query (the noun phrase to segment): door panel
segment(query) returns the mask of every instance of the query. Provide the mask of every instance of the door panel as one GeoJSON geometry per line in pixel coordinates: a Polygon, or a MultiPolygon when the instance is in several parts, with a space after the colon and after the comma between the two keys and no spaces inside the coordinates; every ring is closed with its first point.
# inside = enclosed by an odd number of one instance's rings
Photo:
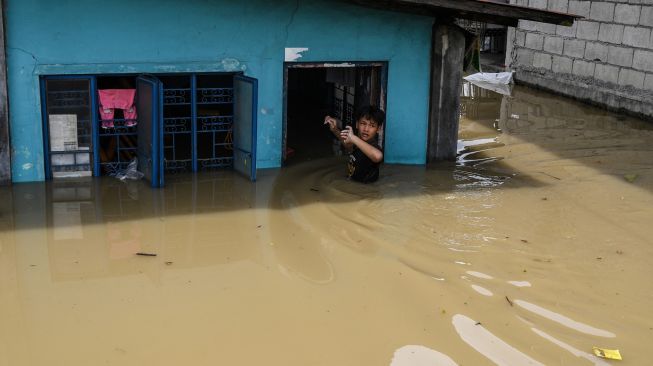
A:
{"type": "Polygon", "coordinates": [[[256,151],[257,119],[257,101],[258,87],[256,79],[239,75],[234,77],[234,117],[233,134],[234,156],[234,169],[248,177],[251,181],[256,181],[256,151]]]}
{"type": "Polygon", "coordinates": [[[138,135],[138,170],[144,174],[146,180],[150,183],[153,188],[163,187],[164,183],[163,174],[162,132],[161,123],[161,82],[157,79],[151,76],[141,76],[137,78],[137,101],[138,123],[137,127],[138,135]]]}

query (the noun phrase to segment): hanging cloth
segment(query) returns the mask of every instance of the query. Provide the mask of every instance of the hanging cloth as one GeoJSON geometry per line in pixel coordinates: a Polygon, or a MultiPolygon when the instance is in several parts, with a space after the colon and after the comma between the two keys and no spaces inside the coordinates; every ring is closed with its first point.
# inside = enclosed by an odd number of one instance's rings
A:
{"type": "Polygon", "coordinates": [[[136,124],[137,114],[134,103],[136,91],[135,89],[98,89],[99,97],[99,109],[103,128],[109,128],[114,127],[114,121],[115,109],[122,109],[125,120],[125,126],[133,126],[136,124]]]}

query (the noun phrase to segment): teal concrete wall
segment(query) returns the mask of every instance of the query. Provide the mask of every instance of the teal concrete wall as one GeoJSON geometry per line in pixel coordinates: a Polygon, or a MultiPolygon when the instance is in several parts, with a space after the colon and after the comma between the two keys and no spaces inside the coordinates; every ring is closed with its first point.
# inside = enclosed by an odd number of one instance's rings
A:
{"type": "Polygon", "coordinates": [[[174,0],[7,0],[6,5],[7,54],[12,150],[12,173],[15,182],[44,180],[43,136],[38,79],[40,75],[65,74],[195,72],[243,71],[247,75],[259,79],[258,168],[280,167],[282,158],[283,66],[285,47],[308,47],[300,61],[388,61],[388,99],[385,155],[387,163],[424,164],[426,160],[430,60],[431,18],[373,10],[335,1],[303,0],[282,1],[174,0]]]}

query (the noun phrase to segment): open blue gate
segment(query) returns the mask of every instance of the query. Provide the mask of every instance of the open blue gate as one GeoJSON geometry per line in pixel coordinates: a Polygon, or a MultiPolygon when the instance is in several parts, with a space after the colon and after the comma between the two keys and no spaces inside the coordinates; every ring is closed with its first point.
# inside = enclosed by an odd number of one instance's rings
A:
{"type": "Polygon", "coordinates": [[[137,129],[138,135],[138,170],[145,174],[145,179],[149,181],[152,187],[156,188],[164,186],[163,131],[161,124],[162,112],[162,84],[158,79],[152,76],[141,76],[137,78],[137,108],[139,115],[139,120],[137,129]]]}
{"type": "Polygon", "coordinates": [[[256,158],[257,124],[257,107],[258,85],[257,79],[252,78],[240,75],[234,76],[234,113],[233,144],[234,158],[233,165],[235,170],[243,174],[252,181],[256,181],[256,158]]]}

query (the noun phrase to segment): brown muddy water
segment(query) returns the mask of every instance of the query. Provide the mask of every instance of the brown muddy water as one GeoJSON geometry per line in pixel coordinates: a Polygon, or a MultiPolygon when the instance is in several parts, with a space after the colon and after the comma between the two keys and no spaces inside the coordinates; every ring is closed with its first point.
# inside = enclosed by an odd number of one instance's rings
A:
{"type": "Polygon", "coordinates": [[[383,166],[381,181],[367,186],[345,181],[342,158],[331,158],[294,165],[279,171],[264,171],[256,185],[230,173],[172,178],[164,190],[151,190],[140,182],[125,184],[111,178],[42,184],[18,184],[0,191],[0,366],[64,365],[419,365],[652,365],[653,333],[653,125],[618,116],[546,94],[518,87],[509,99],[471,87],[464,102],[459,163],[425,167],[383,166]],[[621,350],[623,362],[601,360],[591,354],[593,346],[621,350]],[[156,257],[136,256],[136,252],[153,253],[156,257]]]}

